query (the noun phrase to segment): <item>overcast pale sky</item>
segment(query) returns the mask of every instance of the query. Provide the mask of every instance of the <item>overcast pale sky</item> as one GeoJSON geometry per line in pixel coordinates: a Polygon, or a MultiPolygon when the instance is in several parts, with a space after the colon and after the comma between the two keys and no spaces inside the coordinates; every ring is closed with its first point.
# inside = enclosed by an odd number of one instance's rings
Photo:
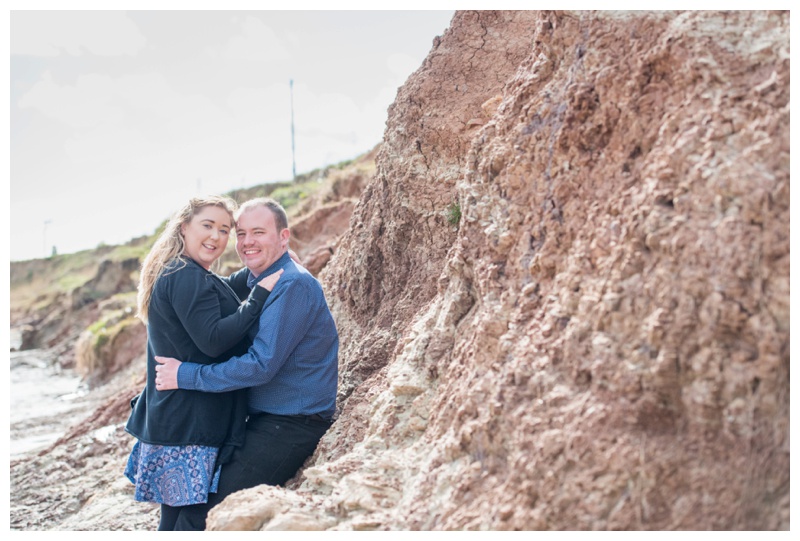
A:
{"type": "Polygon", "coordinates": [[[454,12],[450,11],[10,11],[10,132],[11,260],[46,257],[54,245],[60,254],[95,247],[100,243],[117,244],[150,232],[191,196],[287,179],[292,177],[291,100],[293,96],[297,174],[354,157],[373,148],[382,138],[388,109],[398,89],[427,56],[435,36],[443,34],[454,12]]]}

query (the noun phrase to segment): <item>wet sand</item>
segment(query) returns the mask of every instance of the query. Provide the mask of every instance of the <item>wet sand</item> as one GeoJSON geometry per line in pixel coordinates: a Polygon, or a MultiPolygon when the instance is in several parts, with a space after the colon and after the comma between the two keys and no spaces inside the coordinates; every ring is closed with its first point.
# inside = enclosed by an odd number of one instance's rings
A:
{"type": "Polygon", "coordinates": [[[92,406],[87,399],[87,392],[80,379],[73,370],[62,370],[50,365],[46,352],[39,350],[28,350],[19,352],[10,352],[10,455],[12,459],[25,454],[39,451],[47,447],[58,439],[70,425],[78,421],[92,406]]]}

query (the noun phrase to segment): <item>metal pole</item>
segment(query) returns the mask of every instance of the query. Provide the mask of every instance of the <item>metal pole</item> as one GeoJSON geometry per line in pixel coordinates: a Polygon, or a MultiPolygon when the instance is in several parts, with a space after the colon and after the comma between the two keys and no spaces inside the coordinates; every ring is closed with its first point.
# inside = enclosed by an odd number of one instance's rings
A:
{"type": "Polygon", "coordinates": [[[45,220],[44,222],[43,233],[43,245],[44,257],[48,257],[47,248],[47,239],[46,241],[47,226],[53,221],[49,220],[45,220]]]}
{"type": "Polygon", "coordinates": [[[294,182],[296,179],[295,154],[295,142],[294,125],[293,102],[293,81],[294,80],[290,79],[290,98],[291,120],[291,135],[292,157],[292,178],[294,182]]]}

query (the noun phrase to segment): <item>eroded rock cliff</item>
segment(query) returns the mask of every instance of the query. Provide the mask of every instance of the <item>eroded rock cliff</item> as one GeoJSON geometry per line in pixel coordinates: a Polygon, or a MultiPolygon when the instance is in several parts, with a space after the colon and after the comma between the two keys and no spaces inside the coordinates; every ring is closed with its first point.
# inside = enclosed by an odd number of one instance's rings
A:
{"type": "Polygon", "coordinates": [[[261,487],[237,494],[211,513],[210,529],[788,529],[789,521],[789,12],[458,12],[421,67],[400,90],[389,117],[374,176],[354,210],[350,228],[321,276],[341,333],[341,414],[306,469],[289,489],[261,487]]]}
{"type": "MultiPolygon", "coordinates": [[[[341,335],[339,417],[302,473],[286,488],[262,486],[235,494],[210,514],[209,528],[231,530],[588,529],[789,529],[789,14],[776,12],[480,12],[457,12],[445,34],[435,39],[427,60],[397,93],[374,172],[370,165],[320,199],[307,202],[292,219],[295,247],[308,267],[319,271],[341,335]]],[[[127,365],[85,398],[87,417],[47,450],[11,461],[11,529],[111,530],[156,528],[158,508],[132,501],[131,486],[121,475],[132,440],[123,430],[131,395],[142,387],[141,365],[127,365]]],[[[29,314],[32,344],[70,350],[105,302],[91,292],[110,281],[98,276],[84,295],[52,300],[70,314],[70,334],[46,319],[29,314]]],[[[87,336],[84,347],[105,346],[87,336]]]]}

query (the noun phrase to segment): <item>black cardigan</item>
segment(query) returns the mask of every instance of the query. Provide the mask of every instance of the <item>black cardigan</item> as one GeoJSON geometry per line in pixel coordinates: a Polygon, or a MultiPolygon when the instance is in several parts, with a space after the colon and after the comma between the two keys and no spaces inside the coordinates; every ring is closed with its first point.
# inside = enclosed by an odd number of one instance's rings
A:
{"type": "Polygon", "coordinates": [[[252,324],[258,320],[269,292],[260,286],[255,287],[242,305],[236,294],[224,280],[186,257],[169,265],[155,283],[149,306],[147,333],[147,380],[145,388],[133,404],[126,430],[141,441],[161,445],[188,445],[193,444],[223,448],[219,461],[224,463],[233,451],[232,447],[243,444],[247,406],[246,389],[223,393],[210,393],[188,390],[155,391],[155,355],[176,358],[181,361],[207,364],[224,361],[233,356],[244,354],[250,343],[247,334],[252,324]]]}

